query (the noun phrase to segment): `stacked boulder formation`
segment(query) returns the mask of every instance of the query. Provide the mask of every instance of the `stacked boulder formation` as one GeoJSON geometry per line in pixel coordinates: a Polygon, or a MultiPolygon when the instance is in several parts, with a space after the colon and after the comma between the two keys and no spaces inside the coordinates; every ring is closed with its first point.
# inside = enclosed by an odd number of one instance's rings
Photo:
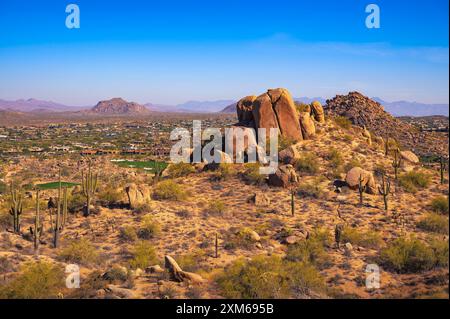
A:
{"type": "MultiPolygon", "coordinates": [[[[257,137],[256,135],[259,128],[265,128],[267,136],[270,129],[275,128],[281,137],[293,143],[313,138],[316,133],[316,123],[325,123],[324,109],[318,101],[313,102],[311,106],[304,108],[300,111],[296,106],[292,97],[288,90],[283,88],[276,89],[270,89],[265,93],[258,96],[247,96],[238,101],[236,105],[237,114],[239,122],[234,128],[244,129],[248,135],[254,134],[251,138],[247,136],[243,143],[246,150],[252,142],[256,145],[257,137]]],[[[287,149],[280,152],[280,158],[285,165],[281,165],[275,173],[269,176],[269,184],[274,186],[283,187],[287,187],[298,180],[295,171],[291,164],[297,155],[297,150],[293,147],[291,149],[287,149]]],[[[234,139],[233,145],[236,145],[236,131],[234,129],[225,139],[234,139]]]]}
{"type": "Polygon", "coordinates": [[[320,103],[315,101],[308,112],[298,112],[291,95],[287,89],[281,88],[271,89],[259,96],[247,96],[238,101],[236,106],[239,123],[240,126],[252,127],[256,130],[263,127],[267,130],[274,128],[278,129],[281,136],[295,142],[310,138],[315,135],[316,130],[314,120],[319,123],[325,122],[324,113],[323,109],[320,103]]]}

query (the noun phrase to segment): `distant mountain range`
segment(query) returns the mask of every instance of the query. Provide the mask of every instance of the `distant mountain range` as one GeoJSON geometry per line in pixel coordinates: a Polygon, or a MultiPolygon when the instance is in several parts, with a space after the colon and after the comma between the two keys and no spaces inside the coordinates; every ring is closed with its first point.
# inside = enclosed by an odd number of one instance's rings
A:
{"type": "MultiPolygon", "coordinates": [[[[32,113],[57,112],[77,112],[79,111],[102,114],[137,114],[150,112],[207,113],[213,113],[217,112],[226,113],[232,113],[236,112],[236,100],[190,101],[176,105],[168,105],[148,103],[143,105],[133,102],[128,102],[120,98],[115,98],[110,100],[99,102],[95,107],[85,107],[69,106],[53,102],[34,99],[10,101],[0,99],[0,110],[13,112],[32,113]]],[[[381,104],[385,110],[395,116],[412,116],[449,115],[449,104],[429,104],[405,101],[400,101],[388,102],[376,97],[372,99],[381,104]]],[[[322,105],[326,104],[326,99],[321,97],[301,97],[293,99],[308,104],[317,99],[322,105]]]]}
{"type": "Polygon", "coordinates": [[[14,101],[9,101],[0,99],[0,110],[6,110],[22,112],[57,112],[72,111],[76,111],[86,108],[84,107],[68,106],[50,101],[46,101],[31,98],[26,100],[21,99],[14,101]]]}

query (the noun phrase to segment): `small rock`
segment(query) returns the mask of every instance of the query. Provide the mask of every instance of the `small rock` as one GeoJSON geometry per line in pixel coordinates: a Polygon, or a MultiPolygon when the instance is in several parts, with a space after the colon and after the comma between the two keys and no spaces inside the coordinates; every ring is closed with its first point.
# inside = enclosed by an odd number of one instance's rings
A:
{"type": "Polygon", "coordinates": [[[145,269],[146,274],[147,273],[160,273],[164,272],[164,269],[159,265],[156,265],[148,267],[145,269]]]}

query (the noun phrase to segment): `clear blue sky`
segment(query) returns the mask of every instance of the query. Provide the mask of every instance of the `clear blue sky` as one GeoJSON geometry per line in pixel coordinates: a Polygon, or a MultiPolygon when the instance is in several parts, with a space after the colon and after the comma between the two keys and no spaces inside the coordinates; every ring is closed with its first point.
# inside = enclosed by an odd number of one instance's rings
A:
{"type": "Polygon", "coordinates": [[[142,103],[148,102],[170,104],[193,100],[236,99],[245,95],[263,93],[268,87],[287,87],[295,96],[328,97],[354,90],[390,101],[399,99],[432,103],[449,103],[448,1],[440,0],[417,1],[395,0],[331,0],[327,1],[273,0],[145,0],[110,1],[88,0],[54,1],[46,0],[24,1],[0,0],[0,99],[36,98],[51,100],[72,105],[94,105],[98,100],[119,96],[142,103]],[[70,3],[78,3],[81,13],[81,28],[69,30],[65,26],[65,6],[70,3]],[[381,29],[367,29],[365,25],[365,5],[377,3],[381,11],[381,29]]]}

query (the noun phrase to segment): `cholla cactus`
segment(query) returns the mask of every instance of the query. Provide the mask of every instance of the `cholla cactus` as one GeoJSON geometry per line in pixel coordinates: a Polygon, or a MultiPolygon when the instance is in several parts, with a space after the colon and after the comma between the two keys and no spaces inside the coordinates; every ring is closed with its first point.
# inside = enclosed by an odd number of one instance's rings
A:
{"type": "Polygon", "coordinates": [[[392,163],[393,169],[394,167],[394,172],[395,180],[397,180],[398,176],[398,169],[400,168],[402,161],[400,154],[399,149],[396,149],[394,153],[394,159],[392,163]]]}
{"type": "Polygon", "coordinates": [[[382,183],[378,188],[380,195],[384,196],[383,197],[385,210],[388,211],[388,196],[390,193],[390,181],[388,177],[383,174],[382,177],[382,183]]]}
{"type": "Polygon", "coordinates": [[[82,192],[86,199],[86,209],[84,213],[85,217],[90,215],[90,204],[93,197],[94,196],[97,189],[98,174],[94,174],[92,171],[91,166],[91,162],[89,161],[88,171],[86,175],[85,174],[83,170],[82,173],[82,192]]]}
{"type": "Polygon", "coordinates": [[[11,184],[10,189],[10,214],[13,218],[13,229],[14,233],[20,233],[20,217],[22,213],[23,203],[23,195],[20,191],[15,188],[14,184],[11,184]]]}

